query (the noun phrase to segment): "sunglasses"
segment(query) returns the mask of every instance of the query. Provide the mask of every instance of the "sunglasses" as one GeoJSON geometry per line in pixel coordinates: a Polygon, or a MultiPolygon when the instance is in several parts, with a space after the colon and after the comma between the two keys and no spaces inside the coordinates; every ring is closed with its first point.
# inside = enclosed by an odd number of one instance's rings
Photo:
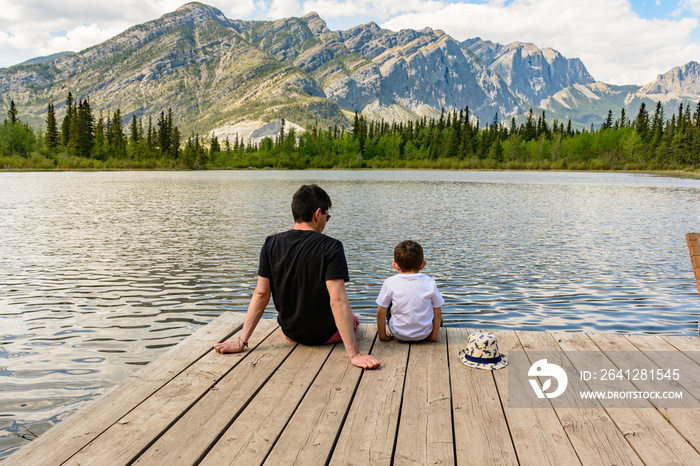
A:
{"type": "Polygon", "coordinates": [[[329,221],[331,218],[331,214],[327,212],[326,212],[322,214],[326,215],[326,221],[329,221]]]}

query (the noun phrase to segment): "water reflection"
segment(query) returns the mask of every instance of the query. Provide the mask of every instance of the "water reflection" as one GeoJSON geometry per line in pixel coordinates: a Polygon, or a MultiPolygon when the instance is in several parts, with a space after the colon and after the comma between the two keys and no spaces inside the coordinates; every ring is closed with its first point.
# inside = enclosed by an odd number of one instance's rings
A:
{"type": "Polygon", "coordinates": [[[408,237],[423,243],[428,263],[426,272],[435,278],[447,301],[442,313],[447,325],[480,327],[694,335],[697,330],[698,300],[684,237],[685,233],[700,230],[700,181],[618,174],[403,171],[226,172],[0,173],[0,412],[0,458],[23,442],[24,429],[41,431],[224,311],[245,311],[255,283],[259,248],[266,235],[291,227],[290,195],[303,183],[317,182],[327,189],[335,203],[327,232],[345,243],[352,280],[347,286],[353,307],[365,322],[374,322],[375,298],[384,279],[390,275],[393,245],[408,237]]]}

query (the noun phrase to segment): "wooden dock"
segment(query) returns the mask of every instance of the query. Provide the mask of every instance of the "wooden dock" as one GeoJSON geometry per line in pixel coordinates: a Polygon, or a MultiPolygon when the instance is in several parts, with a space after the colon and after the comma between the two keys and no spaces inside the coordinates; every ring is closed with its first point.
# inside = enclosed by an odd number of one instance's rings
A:
{"type": "MultiPolygon", "coordinates": [[[[458,328],[442,329],[439,343],[379,342],[375,326],[362,324],[356,332],[361,349],[376,356],[382,364],[379,370],[366,371],[350,366],[343,344],[310,347],[286,341],[275,321],[262,320],[249,343],[250,349],[236,355],[220,355],[211,350],[214,343],[232,338],[242,328],[243,314],[225,313],[144,368],[6,459],[7,465],[178,465],[263,464],[276,465],[505,464],[607,465],[638,464],[700,464],[700,409],[639,407],[590,407],[551,403],[543,407],[508,407],[508,391],[524,381],[508,377],[508,370],[482,371],[463,366],[457,356],[471,330],[458,328]]],[[[607,364],[619,364],[620,357],[642,357],[650,368],[664,363],[654,359],[653,351],[672,351],[682,358],[683,388],[700,400],[700,340],[694,337],[631,336],[600,334],[496,331],[502,353],[552,351],[564,358],[579,351],[596,350],[607,364]]]]}

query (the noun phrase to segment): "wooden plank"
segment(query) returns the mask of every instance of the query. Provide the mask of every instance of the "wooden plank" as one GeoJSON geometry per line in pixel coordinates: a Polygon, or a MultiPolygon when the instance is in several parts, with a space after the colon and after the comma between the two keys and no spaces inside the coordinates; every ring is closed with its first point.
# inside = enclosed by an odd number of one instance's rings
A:
{"type": "MultiPolygon", "coordinates": [[[[640,458],[646,464],[700,464],[700,456],[659,412],[652,408],[640,408],[631,401],[623,400],[615,400],[614,405],[601,399],[601,404],[640,458]]],[[[580,333],[554,332],[553,335],[561,348],[569,353],[569,359],[578,370],[588,370],[592,367],[607,368],[613,367],[612,363],[588,336],[580,333]]],[[[599,378],[587,381],[587,386],[594,391],[607,391],[614,390],[623,391],[634,390],[634,386],[627,380],[603,381],[599,378]]]]}
{"type": "MultiPolygon", "coordinates": [[[[195,464],[236,418],[248,404],[295,348],[297,344],[287,340],[279,327],[274,323],[275,331],[249,351],[237,354],[216,355],[222,361],[248,354],[245,358],[200,397],[169,428],[136,459],[133,464],[195,464]]],[[[249,341],[260,338],[266,334],[268,327],[273,327],[273,321],[261,320],[249,341]]]]}
{"type": "Polygon", "coordinates": [[[7,458],[4,464],[11,465],[46,464],[61,464],[111,426],[153,393],[166,384],[195,361],[211,350],[213,344],[225,340],[242,328],[244,314],[231,312],[223,314],[157,358],[147,366],[132,374],[123,382],[107,392],[7,458]]]}
{"type": "Polygon", "coordinates": [[[473,369],[463,365],[458,356],[459,351],[465,348],[470,331],[462,328],[449,328],[447,332],[454,429],[454,436],[457,464],[475,464],[486,465],[495,464],[514,465],[518,463],[493,375],[491,371],[473,369]]]}
{"type": "MultiPolygon", "coordinates": [[[[200,464],[201,466],[243,464],[247,465],[262,464],[274,444],[331,352],[333,345],[315,346],[314,347],[299,345],[278,369],[256,396],[237,418],[200,464]]],[[[152,460],[162,461],[162,455],[158,454],[152,460]]],[[[179,439],[176,435],[170,439],[174,443],[179,439]]]]}
{"type": "MultiPolygon", "coordinates": [[[[530,464],[539,466],[543,463],[562,465],[581,464],[571,443],[553,408],[547,399],[535,401],[527,397],[528,406],[514,408],[509,406],[508,391],[513,390],[522,393],[533,391],[528,382],[527,371],[523,374],[516,373],[515,368],[510,365],[507,370],[498,370],[493,372],[512,438],[520,464],[525,465],[530,464]]],[[[514,331],[504,331],[500,330],[494,332],[498,339],[499,350],[506,354],[516,351],[524,351],[518,338],[514,331]]]]}
{"type": "Polygon", "coordinates": [[[688,246],[697,286],[699,294],[700,292],[700,233],[688,233],[686,236],[688,246]]]}
{"type": "MultiPolygon", "coordinates": [[[[670,369],[677,369],[679,375],[678,384],[696,399],[700,399],[700,362],[693,360],[684,353],[676,349],[668,340],[656,335],[627,335],[626,337],[635,347],[641,351],[659,367],[665,370],[670,369]]],[[[697,351],[695,356],[700,356],[697,351]]]]}
{"type": "MultiPolygon", "coordinates": [[[[343,345],[339,344],[334,349],[311,387],[265,461],[269,465],[310,465],[325,464],[328,460],[353,397],[363,371],[349,364],[347,353],[343,345]]],[[[376,325],[361,324],[355,332],[360,351],[364,354],[368,354],[376,336],[376,325]]]]}
{"type": "MultiPolygon", "coordinates": [[[[557,364],[565,370],[568,376],[568,386],[565,392],[551,402],[581,462],[585,465],[613,464],[642,465],[641,461],[599,403],[595,403],[596,407],[586,407],[578,395],[582,391],[587,391],[588,387],[580,379],[576,370],[551,335],[547,333],[518,331],[517,334],[526,351],[546,352],[548,363],[557,364]]],[[[536,362],[530,356],[530,362],[536,362]]]]}
{"type": "Polygon", "coordinates": [[[679,337],[661,336],[664,340],[683,353],[698,364],[700,364],[700,338],[696,337],[679,337]]]}
{"type": "MultiPolygon", "coordinates": [[[[212,350],[204,357],[189,367],[178,376],[159,390],[65,463],[71,465],[82,465],[127,464],[134,460],[148,445],[156,439],[185,412],[225,374],[234,367],[223,380],[229,380],[242,372],[248,375],[253,372],[248,368],[258,366],[264,377],[269,376],[270,366],[276,366],[294,346],[279,341],[279,331],[275,331],[270,337],[273,341],[265,340],[264,349],[257,348],[253,351],[229,355],[220,355],[212,350]],[[249,355],[253,355],[253,361],[246,360],[249,355]],[[244,360],[249,364],[238,364],[244,360]]],[[[249,342],[256,346],[277,326],[275,321],[265,321],[258,324],[259,331],[255,333],[249,342]]],[[[250,379],[254,382],[258,380],[251,375],[250,379]]]]}
{"type": "Polygon", "coordinates": [[[414,464],[419,465],[435,464],[448,465],[455,464],[451,411],[450,388],[446,332],[441,328],[438,342],[411,343],[407,369],[404,394],[394,456],[394,465],[414,464]]]}
{"type": "MultiPolygon", "coordinates": [[[[647,368],[653,370],[659,368],[668,369],[667,365],[658,366],[644,353],[640,351],[624,336],[607,334],[590,335],[591,340],[595,343],[618,368],[626,369],[633,368],[647,368]]],[[[700,409],[682,409],[690,404],[698,405],[697,400],[689,400],[690,395],[686,393],[686,400],[664,400],[664,404],[674,407],[668,408],[664,407],[658,409],[688,442],[698,451],[700,451],[700,409]]],[[[679,390],[676,381],[644,379],[640,378],[631,382],[637,391],[660,391],[664,392],[679,390]]]]}
{"type": "Polygon", "coordinates": [[[330,461],[330,465],[387,465],[391,463],[398,423],[409,348],[409,344],[392,340],[387,342],[377,341],[371,353],[382,363],[379,368],[364,372],[330,461]]]}

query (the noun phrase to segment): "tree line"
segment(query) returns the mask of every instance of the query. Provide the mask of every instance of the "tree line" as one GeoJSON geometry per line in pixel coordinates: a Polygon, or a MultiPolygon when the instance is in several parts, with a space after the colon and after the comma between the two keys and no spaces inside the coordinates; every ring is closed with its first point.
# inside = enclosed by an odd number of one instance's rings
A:
{"type": "Polygon", "coordinates": [[[269,137],[258,143],[241,140],[236,133],[233,139],[205,138],[193,134],[184,142],[170,110],[161,112],[156,121],[140,119],[133,115],[126,126],[120,110],[95,116],[88,99],[76,101],[70,92],[65,103],[65,117],[58,123],[53,102],[48,104],[45,131],[37,133],[19,120],[16,106],[12,101],[7,117],[0,128],[0,168],[217,168],[406,168],[648,170],[693,169],[700,167],[700,103],[693,109],[680,103],[677,113],[668,118],[660,101],[651,113],[643,102],[636,115],[630,119],[622,108],[617,119],[611,109],[600,129],[574,129],[571,122],[547,121],[545,110],[538,116],[531,110],[519,124],[515,117],[501,122],[497,113],[487,124],[471,116],[469,108],[441,113],[439,118],[422,118],[405,122],[391,122],[370,120],[356,113],[351,126],[346,129],[338,126],[321,128],[315,123],[299,134],[292,129],[287,131],[283,119],[280,133],[274,139],[269,137]]]}
{"type": "Polygon", "coordinates": [[[162,111],[154,124],[151,116],[146,123],[133,115],[127,131],[120,109],[104,114],[103,110],[95,117],[89,98],[76,100],[69,91],[65,103],[65,114],[62,120],[58,121],[53,101],[48,104],[44,131],[37,134],[33,129],[19,120],[15,103],[11,101],[8,117],[0,129],[0,168],[142,168],[179,167],[186,165],[181,158],[181,136],[178,127],[174,125],[172,110],[162,111]]]}
{"type": "Polygon", "coordinates": [[[520,124],[515,117],[501,122],[497,114],[484,126],[478,118],[471,118],[469,108],[442,113],[439,118],[423,118],[406,122],[372,121],[356,113],[352,126],[346,131],[335,126],[322,129],[315,125],[299,136],[284,131],[273,141],[270,137],[255,146],[241,144],[236,140],[233,145],[213,145],[210,159],[216,167],[341,168],[442,168],[488,169],[670,170],[700,168],[700,102],[692,113],[689,106],[680,105],[677,114],[666,120],[662,104],[658,103],[652,114],[643,102],[636,116],[630,120],[623,108],[616,120],[611,109],[601,129],[574,129],[571,122],[547,121],[545,110],[538,116],[531,109],[520,124]]]}

